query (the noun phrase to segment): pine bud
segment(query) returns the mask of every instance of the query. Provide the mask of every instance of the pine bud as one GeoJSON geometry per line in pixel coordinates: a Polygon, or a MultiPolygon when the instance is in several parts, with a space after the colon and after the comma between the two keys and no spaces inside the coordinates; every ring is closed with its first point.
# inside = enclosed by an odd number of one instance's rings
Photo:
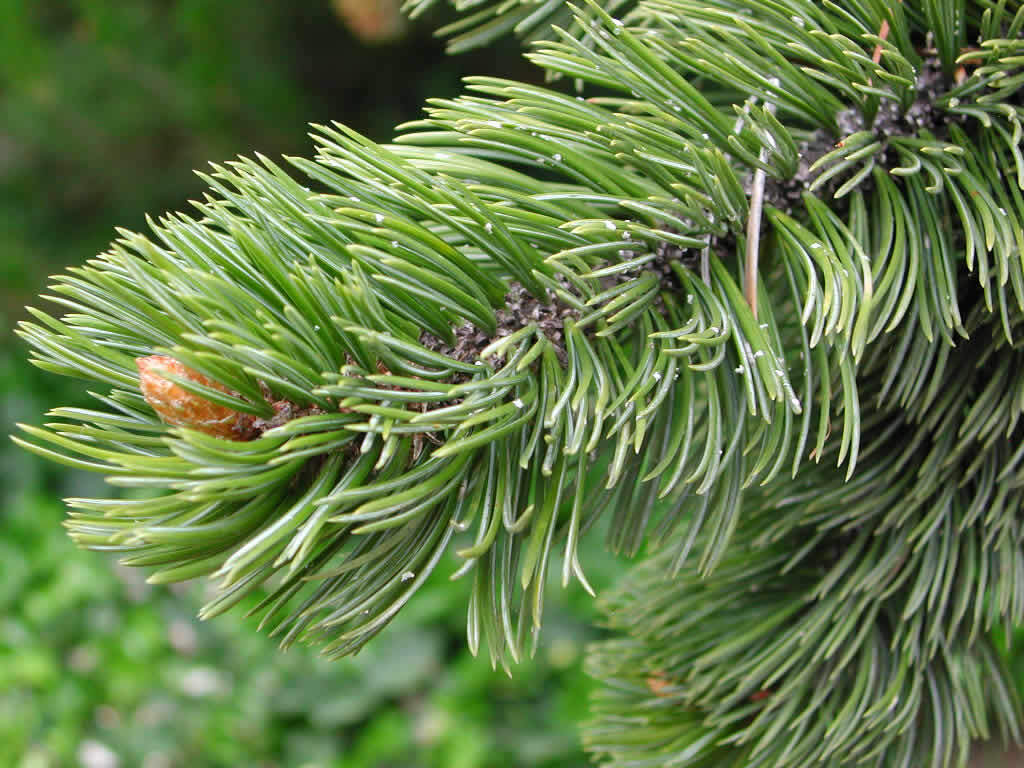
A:
{"type": "Polygon", "coordinates": [[[669,694],[665,691],[673,686],[667,678],[662,670],[656,670],[646,678],[647,688],[656,696],[660,698],[666,698],[669,694]]]}
{"type": "Polygon", "coordinates": [[[213,436],[236,440],[248,439],[252,429],[252,417],[188,392],[164,376],[165,373],[230,394],[230,390],[168,356],[154,355],[135,359],[140,373],[140,388],[145,399],[165,423],[189,428],[213,436]]]}

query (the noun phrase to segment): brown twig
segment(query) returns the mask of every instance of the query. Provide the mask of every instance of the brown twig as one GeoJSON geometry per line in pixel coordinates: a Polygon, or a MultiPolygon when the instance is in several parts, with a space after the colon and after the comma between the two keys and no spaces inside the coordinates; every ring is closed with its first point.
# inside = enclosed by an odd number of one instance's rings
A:
{"type": "MultiPolygon", "coordinates": [[[[754,173],[750,195],[750,204],[746,232],[746,249],[744,287],[745,297],[756,321],[758,315],[757,300],[757,285],[760,242],[760,234],[766,179],[766,171],[759,167],[754,173]]],[[[768,154],[768,147],[764,146],[759,153],[759,162],[766,162],[768,154]]],[[[767,103],[766,110],[773,114],[777,108],[774,103],[767,103]]],[[[779,83],[776,77],[770,80],[773,86],[779,83]]]]}
{"type": "MultiPolygon", "coordinates": [[[[763,207],[764,191],[766,180],[766,173],[761,167],[755,171],[752,187],[747,225],[744,294],[756,321],[758,315],[757,298],[757,284],[760,241],[760,230],[763,207]]],[[[762,148],[759,159],[763,160],[766,156],[766,151],[762,148]]]]}
{"type": "MultiPolygon", "coordinates": [[[[884,42],[887,38],[890,30],[890,26],[888,20],[883,20],[881,24],[878,37],[884,42]]],[[[881,42],[875,45],[872,57],[872,60],[876,65],[880,63],[883,48],[881,42]]]]}

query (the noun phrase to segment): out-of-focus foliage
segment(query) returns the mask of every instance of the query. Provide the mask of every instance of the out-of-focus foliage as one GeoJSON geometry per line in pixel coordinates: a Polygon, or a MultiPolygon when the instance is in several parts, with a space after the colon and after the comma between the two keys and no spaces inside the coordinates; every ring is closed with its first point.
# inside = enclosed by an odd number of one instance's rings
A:
{"type": "Polygon", "coordinates": [[[110,242],[114,226],[142,227],[144,213],[185,208],[187,198],[199,195],[204,186],[191,171],[259,147],[268,156],[307,149],[307,123],[342,119],[370,135],[385,139],[397,123],[418,115],[427,96],[455,95],[462,73],[520,74],[527,68],[513,40],[495,50],[457,59],[443,55],[442,43],[431,37],[438,18],[425,19],[405,36],[386,45],[365,46],[344,25],[329,0],[245,2],[238,0],[116,0],[0,0],[0,241],[0,320],[9,329],[29,296],[39,291],[47,273],[100,251],[110,242]]]}
{"type": "Polygon", "coordinates": [[[196,187],[191,171],[209,159],[237,153],[252,140],[265,142],[272,151],[295,147],[301,116],[317,107],[279,62],[289,58],[285,3],[249,4],[240,20],[241,3],[209,3],[196,0],[168,3],[137,0],[110,3],[58,0],[0,0],[0,228],[5,232],[4,277],[10,291],[38,284],[38,272],[23,267],[80,259],[82,245],[94,252],[109,238],[112,221],[124,216],[137,221],[142,210],[177,205],[196,187]]]}

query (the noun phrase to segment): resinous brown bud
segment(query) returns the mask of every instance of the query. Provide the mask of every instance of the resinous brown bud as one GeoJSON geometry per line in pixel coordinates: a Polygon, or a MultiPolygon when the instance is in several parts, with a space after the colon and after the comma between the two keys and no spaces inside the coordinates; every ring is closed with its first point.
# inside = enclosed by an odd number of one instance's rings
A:
{"type": "Polygon", "coordinates": [[[171,425],[187,427],[213,436],[236,440],[247,440],[252,429],[252,417],[188,392],[164,375],[168,373],[183,379],[230,394],[227,388],[168,356],[153,355],[135,359],[140,375],[140,389],[146,400],[164,422],[171,425]]]}

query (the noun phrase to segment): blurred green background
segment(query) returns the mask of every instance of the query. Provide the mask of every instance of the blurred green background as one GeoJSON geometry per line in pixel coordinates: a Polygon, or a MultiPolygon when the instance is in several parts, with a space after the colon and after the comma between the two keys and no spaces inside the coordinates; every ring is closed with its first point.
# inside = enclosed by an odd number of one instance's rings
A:
{"type": "MultiPolygon", "coordinates": [[[[142,573],[117,566],[110,557],[77,551],[63,533],[61,497],[95,494],[100,478],[47,466],[4,440],[0,444],[0,702],[0,766],[18,768],[196,768],[561,767],[586,766],[577,735],[591,685],[580,669],[584,644],[599,637],[592,602],[579,588],[551,590],[539,653],[508,676],[466,652],[464,637],[465,585],[447,580],[455,565],[447,561],[393,626],[356,659],[327,663],[303,647],[284,653],[236,614],[203,625],[194,619],[204,585],[170,589],[147,586],[142,573]]],[[[191,169],[257,150],[269,155],[309,153],[306,123],[340,120],[384,141],[395,124],[417,116],[426,97],[453,96],[464,73],[538,79],[513,42],[472,54],[448,58],[430,34],[445,18],[427,18],[397,34],[392,0],[0,0],[0,415],[5,435],[17,421],[39,423],[48,407],[85,403],[84,384],[41,374],[30,367],[11,329],[46,285],[46,275],[103,251],[118,225],[141,230],[147,214],[182,208],[204,188],[191,169]]],[[[596,587],[607,585],[623,570],[593,535],[587,545],[588,574],[596,587]]],[[[1019,679],[1024,680],[1024,659],[1017,658],[1019,679]]]]}
{"type": "MultiPolygon", "coordinates": [[[[394,626],[357,658],[329,664],[307,648],[283,653],[251,623],[232,615],[203,625],[194,618],[204,585],[170,589],[147,586],[142,572],[122,568],[106,555],[77,551],[63,533],[61,497],[93,494],[102,479],[45,465],[5,440],[0,445],[3,502],[0,520],[0,766],[18,768],[377,767],[573,766],[586,764],[576,734],[591,683],[581,672],[582,645],[597,636],[591,600],[579,589],[552,590],[543,642],[535,659],[508,676],[466,652],[464,636],[466,585],[447,580],[455,565],[447,562],[394,626]]],[[[395,7],[384,0],[268,0],[260,3],[207,0],[0,0],[0,310],[4,317],[0,361],[3,434],[17,421],[39,423],[48,407],[86,402],[85,384],[45,375],[25,363],[26,349],[11,331],[52,273],[104,250],[118,226],[143,229],[146,214],[184,208],[204,187],[191,170],[247,152],[309,154],[307,123],[337,119],[385,141],[395,124],[417,116],[426,97],[456,95],[460,76],[471,73],[536,78],[513,43],[465,57],[446,57],[431,33],[445,18],[425,19],[391,42],[368,43],[349,28],[372,38],[374,17],[353,18],[360,2],[385,15],[395,7]]],[[[609,583],[617,567],[593,541],[590,574],[596,584],[609,583]]]]}

